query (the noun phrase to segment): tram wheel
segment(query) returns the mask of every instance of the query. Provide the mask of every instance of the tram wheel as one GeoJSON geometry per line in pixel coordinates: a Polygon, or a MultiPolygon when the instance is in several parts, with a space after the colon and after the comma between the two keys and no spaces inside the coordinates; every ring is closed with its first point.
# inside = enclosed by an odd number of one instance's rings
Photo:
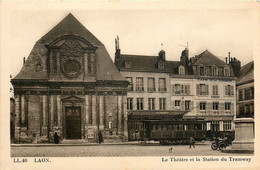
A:
{"type": "Polygon", "coordinates": [[[226,148],[226,144],[222,143],[219,145],[219,150],[221,150],[225,148],[226,148]]]}
{"type": "Polygon", "coordinates": [[[211,148],[213,150],[217,150],[218,147],[216,143],[212,143],[211,148]]]}

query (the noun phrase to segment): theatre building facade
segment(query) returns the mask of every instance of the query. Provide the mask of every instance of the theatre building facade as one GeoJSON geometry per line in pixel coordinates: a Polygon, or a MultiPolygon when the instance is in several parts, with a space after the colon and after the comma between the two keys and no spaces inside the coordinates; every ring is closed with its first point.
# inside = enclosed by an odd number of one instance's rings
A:
{"type": "Polygon", "coordinates": [[[104,140],[109,140],[122,141],[127,140],[127,125],[126,96],[128,83],[116,68],[103,44],[89,31],[71,14],[70,14],[57,25],[49,32],[36,42],[28,58],[24,60],[24,64],[21,70],[11,81],[14,88],[14,113],[15,117],[14,140],[15,143],[24,142],[51,142],[55,133],[59,135],[62,140],[81,139],[90,142],[96,142],[98,138],[98,132],[102,133],[104,140]]]}

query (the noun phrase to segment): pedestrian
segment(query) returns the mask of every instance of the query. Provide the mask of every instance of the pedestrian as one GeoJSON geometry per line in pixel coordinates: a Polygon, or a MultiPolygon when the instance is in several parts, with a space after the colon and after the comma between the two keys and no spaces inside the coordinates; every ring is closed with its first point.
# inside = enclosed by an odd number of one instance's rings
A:
{"type": "Polygon", "coordinates": [[[191,136],[189,141],[190,147],[189,147],[190,149],[192,145],[195,149],[195,144],[193,136],[192,138],[191,136]]]}
{"type": "Polygon", "coordinates": [[[59,134],[58,136],[57,132],[55,132],[54,137],[54,142],[55,144],[59,144],[59,134]]]}
{"type": "Polygon", "coordinates": [[[103,143],[103,139],[101,131],[99,131],[98,134],[98,139],[100,145],[102,141],[103,143]]]}

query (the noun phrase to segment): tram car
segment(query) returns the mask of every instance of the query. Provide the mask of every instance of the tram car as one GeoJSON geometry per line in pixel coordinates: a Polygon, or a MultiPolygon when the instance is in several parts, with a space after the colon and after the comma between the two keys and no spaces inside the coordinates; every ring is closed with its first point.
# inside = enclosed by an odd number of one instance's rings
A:
{"type": "Polygon", "coordinates": [[[162,144],[183,144],[189,142],[190,137],[192,137],[197,141],[205,141],[206,137],[206,123],[203,119],[187,118],[182,117],[187,112],[173,111],[129,111],[128,114],[128,129],[129,141],[142,141],[151,140],[158,141],[162,144]]]}

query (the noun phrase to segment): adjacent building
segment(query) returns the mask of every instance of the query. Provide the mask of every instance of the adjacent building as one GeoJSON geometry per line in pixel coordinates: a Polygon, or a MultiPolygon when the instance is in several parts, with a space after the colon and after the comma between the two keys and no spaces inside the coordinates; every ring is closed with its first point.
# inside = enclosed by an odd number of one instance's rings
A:
{"type": "Polygon", "coordinates": [[[18,75],[11,80],[14,88],[14,94],[15,132],[14,136],[15,142],[49,142],[53,140],[53,136],[56,132],[63,140],[70,139],[68,140],[82,139],[88,142],[96,142],[98,138],[98,132],[102,132],[104,140],[127,140],[127,125],[126,98],[128,82],[125,79],[119,72],[113,63],[104,45],[89,31],[70,13],[62,21],[36,42],[31,52],[18,75]]]}
{"type": "Polygon", "coordinates": [[[165,51],[161,50],[157,56],[150,56],[132,55],[120,54],[118,39],[116,39],[116,44],[115,63],[120,72],[130,83],[128,87],[127,100],[127,110],[132,114],[144,114],[144,112],[134,112],[131,110],[144,110],[146,114],[151,113],[156,114],[163,110],[168,110],[169,113],[173,111],[186,112],[185,117],[188,118],[203,119],[207,121],[207,125],[202,129],[215,132],[232,130],[233,126],[232,121],[236,112],[236,79],[237,69],[239,70],[240,62],[229,57],[225,62],[223,61],[207,50],[196,56],[189,59],[189,50],[186,48],[181,54],[179,61],[167,61],[165,55],[165,51]],[[235,74],[233,70],[236,70],[235,74]],[[156,112],[152,110],[158,110],[156,112]]]}
{"type": "Polygon", "coordinates": [[[252,61],[242,67],[240,72],[239,72],[236,85],[237,91],[237,113],[236,117],[239,118],[254,118],[254,62],[252,61]]]}
{"type": "Polygon", "coordinates": [[[126,54],[121,54],[120,52],[118,39],[116,39],[116,43],[115,64],[120,72],[129,82],[127,94],[127,110],[171,110],[171,101],[170,94],[171,88],[169,88],[170,82],[170,73],[172,70],[172,63],[167,61],[166,62],[166,58],[165,51],[161,50],[157,56],[130,55],[126,54]]]}
{"type": "Polygon", "coordinates": [[[236,78],[234,74],[232,66],[228,63],[226,63],[207,50],[198,55],[189,59],[189,52],[186,48],[181,55],[179,63],[175,65],[174,71],[171,75],[172,99],[172,108],[175,110],[191,110],[185,117],[202,118],[207,121],[207,125],[204,129],[215,132],[231,130],[233,128],[232,121],[236,112],[236,107],[235,82],[236,78]]]}

